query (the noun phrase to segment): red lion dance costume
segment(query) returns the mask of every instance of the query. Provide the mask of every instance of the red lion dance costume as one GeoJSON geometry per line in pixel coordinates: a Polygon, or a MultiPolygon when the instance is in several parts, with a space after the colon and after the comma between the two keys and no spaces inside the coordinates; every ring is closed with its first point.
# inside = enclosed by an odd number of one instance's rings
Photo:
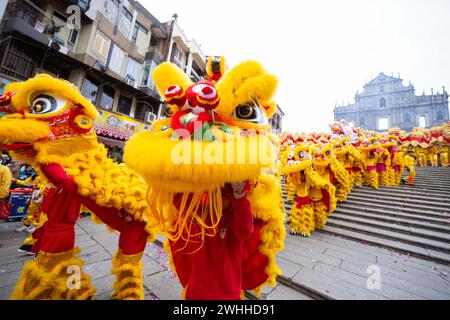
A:
{"type": "Polygon", "coordinates": [[[283,223],[284,217],[279,205],[281,192],[278,179],[273,175],[263,172],[270,169],[275,160],[274,148],[268,136],[270,129],[268,118],[275,112],[275,105],[272,100],[277,81],[275,77],[268,73],[256,62],[249,61],[241,64],[219,77],[208,76],[209,81],[194,84],[186,75],[173,64],[163,63],[154,70],[153,78],[158,90],[170,105],[169,118],[153,123],[154,131],[137,133],[126,145],[124,157],[125,162],[144,177],[149,187],[148,203],[167,239],[165,247],[184,290],[184,298],[189,299],[240,299],[244,290],[255,290],[258,294],[264,285],[274,285],[276,277],[281,273],[275,263],[275,253],[282,249],[285,230],[283,223]]]}
{"type": "Polygon", "coordinates": [[[117,299],[143,299],[142,270],[141,258],[147,241],[154,239],[156,222],[152,218],[146,202],[147,187],[144,180],[126,166],[117,164],[108,158],[105,147],[97,142],[97,138],[93,128],[93,122],[99,114],[94,106],[81,95],[75,86],[64,80],[53,78],[47,75],[39,75],[24,82],[13,83],[7,86],[3,104],[2,112],[6,114],[0,121],[0,143],[1,149],[10,151],[13,157],[33,165],[48,185],[48,189],[45,193],[41,209],[47,215],[48,221],[32,235],[37,239],[32,251],[37,253],[36,260],[26,263],[11,299],[94,299],[95,288],[91,284],[90,277],[82,271],[83,261],[76,256],[80,250],[75,247],[75,225],[82,205],[88,208],[98,219],[120,233],[118,250],[112,263],[112,272],[116,277],[113,297],[117,299]],[[80,272],[79,285],[69,286],[68,281],[76,266],[80,272]]]}

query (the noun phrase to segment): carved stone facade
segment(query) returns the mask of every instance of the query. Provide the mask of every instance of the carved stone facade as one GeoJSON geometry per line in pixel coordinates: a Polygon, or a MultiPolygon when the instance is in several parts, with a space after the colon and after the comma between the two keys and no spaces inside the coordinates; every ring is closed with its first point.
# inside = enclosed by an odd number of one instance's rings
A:
{"type": "Polygon", "coordinates": [[[449,120],[448,99],[449,95],[443,86],[442,93],[431,91],[431,95],[415,95],[415,89],[411,82],[408,86],[404,86],[400,77],[389,76],[381,72],[376,78],[365,84],[363,92],[355,94],[355,102],[352,104],[334,106],[334,119],[337,121],[344,119],[349,123],[355,127],[360,127],[367,130],[384,131],[393,127],[398,127],[404,130],[410,131],[415,127],[430,127],[439,125],[449,120]]]}

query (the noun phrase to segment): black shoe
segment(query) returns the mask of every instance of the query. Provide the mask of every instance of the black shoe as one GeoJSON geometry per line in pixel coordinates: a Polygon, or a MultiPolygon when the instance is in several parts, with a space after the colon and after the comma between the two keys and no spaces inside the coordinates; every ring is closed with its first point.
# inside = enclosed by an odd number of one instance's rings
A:
{"type": "Polygon", "coordinates": [[[32,245],[22,245],[21,247],[17,249],[18,252],[27,254],[28,255],[33,255],[35,254],[31,251],[32,249],[32,245]]]}

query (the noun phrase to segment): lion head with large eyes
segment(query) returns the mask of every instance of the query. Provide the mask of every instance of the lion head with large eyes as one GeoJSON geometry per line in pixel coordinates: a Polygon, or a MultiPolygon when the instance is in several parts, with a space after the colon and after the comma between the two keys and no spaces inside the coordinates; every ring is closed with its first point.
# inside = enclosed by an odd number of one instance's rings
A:
{"type": "Polygon", "coordinates": [[[80,146],[80,141],[84,136],[95,137],[94,128],[94,120],[98,116],[98,112],[95,108],[86,98],[82,96],[74,85],[62,79],[57,79],[45,74],[41,74],[22,82],[15,82],[8,85],[5,90],[5,107],[1,109],[3,114],[0,124],[0,149],[13,152],[16,158],[34,164],[37,150],[53,141],[62,142],[77,139],[76,145],[80,146]]]}
{"type": "Polygon", "coordinates": [[[292,147],[292,151],[289,154],[287,158],[286,164],[283,170],[285,174],[290,174],[303,171],[307,168],[312,166],[312,153],[311,149],[308,145],[300,144],[295,147],[292,147]]]}
{"type": "Polygon", "coordinates": [[[171,192],[208,192],[221,187],[226,183],[250,180],[257,177],[264,168],[270,168],[275,156],[273,145],[268,137],[270,130],[269,118],[275,113],[276,105],[272,100],[277,84],[277,79],[262,68],[258,62],[249,61],[240,64],[224,74],[222,78],[215,83],[205,81],[194,84],[178,67],[170,63],[163,63],[154,70],[153,78],[159,92],[169,105],[165,112],[166,117],[153,123],[154,130],[137,134],[126,144],[124,159],[127,164],[138,171],[147,181],[151,188],[171,192]]]}
{"type": "MultiPolygon", "coordinates": [[[[148,198],[149,207],[157,218],[158,224],[169,240],[166,247],[178,273],[189,264],[184,255],[178,261],[176,257],[191,244],[202,246],[203,240],[216,235],[218,224],[222,217],[222,201],[229,184],[245,181],[248,199],[251,204],[253,219],[260,230],[249,237],[258,243],[255,251],[251,245],[242,245],[252,251],[242,255],[248,257],[262,257],[263,264],[268,263],[260,279],[245,289],[260,288],[266,284],[274,285],[276,277],[280,272],[276,265],[275,254],[282,249],[285,232],[284,215],[279,205],[281,198],[281,189],[277,178],[271,174],[276,154],[268,120],[275,111],[276,106],[272,99],[277,83],[276,78],[263,69],[259,63],[251,61],[241,64],[227,72],[218,80],[194,83],[173,64],[163,63],[154,70],[153,78],[160,95],[164,97],[169,106],[165,113],[166,117],[153,123],[153,131],[139,132],[125,146],[124,161],[144,177],[149,187],[148,198]]],[[[243,279],[249,278],[243,274],[243,279]]]]}
{"type": "Polygon", "coordinates": [[[331,161],[332,157],[335,157],[332,145],[329,143],[325,144],[315,144],[312,148],[312,161],[314,166],[317,167],[325,167],[329,165],[331,161]]]}
{"type": "Polygon", "coordinates": [[[336,140],[335,145],[334,143],[335,150],[334,150],[336,155],[344,155],[349,153],[352,145],[349,137],[348,137],[345,136],[341,138],[336,140]]]}
{"type": "Polygon", "coordinates": [[[359,147],[360,150],[368,152],[378,150],[380,147],[380,138],[376,136],[372,137],[369,137],[362,141],[361,145],[359,147]]]}

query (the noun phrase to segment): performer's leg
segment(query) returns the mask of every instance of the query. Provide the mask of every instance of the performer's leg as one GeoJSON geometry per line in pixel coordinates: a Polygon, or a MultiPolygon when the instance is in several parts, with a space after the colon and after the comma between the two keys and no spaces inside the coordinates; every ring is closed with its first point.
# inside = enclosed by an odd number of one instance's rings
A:
{"type": "Polygon", "coordinates": [[[447,152],[441,152],[440,155],[441,166],[444,167],[448,167],[448,156],[447,152]]]}
{"type": "Polygon", "coordinates": [[[314,216],[314,212],[313,208],[309,205],[304,205],[299,208],[294,204],[290,212],[290,228],[295,231],[295,234],[300,234],[303,236],[310,236],[312,231],[314,231],[315,225],[314,216]]]}
{"type": "Polygon", "coordinates": [[[354,173],[354,185],[358,186],[362,186],[363,182],[363,175],[361,171],[359,171],[354,173]]]}
{"type": "Polygon", "coordinates": [[[401,178],[401,172],[399,171],[394,171],[394,175],[393,186],[399,186],[401,181],[400,182],[401,178]]]}
{"type": "Polygon", "coordinates": [[[379,184],[378,183],[378,173],[374,170],[367,170],[365,176],[365,181],[368,186],[373,188],[378,189],[379,184]]]}
{"type": "Polygon", "coordinates": [[[346,200],[347,198],[347,193],[346,189],[341,186],[337,186],[336,191],[336,197],[337,201],[342,202],[346,200]]]}
{"type": "Polygon", "coordinates": [[[327,208],[325,204],[321,202],[314,204],[315,227],[316,229],[320,229],[324,227],[326,223],[326,219],[328,215],[327,208]]]}
{"type": "Polygon", "coordinates": [[[82,271],[83,261],[75,256],[79,253],[79,248],[75,248],[64,252],[54,253],[39,251],[35,260],[27,263],[24,267],[22,274],[10,299],[17,300],[81,300],[92,299],[95,293],[95,289],[91,284],[90,277],[82,271]]]}
{"type": "Polygon", "coordinates": [[[75,239],[74,225],[78,217],[77,202],[68,203],[67,211],[54,207],[48,217],[48,221],[40,228],[35,231],[38,237],[32,236],[37,239],[33,247],[33,252],[37,252],[37,256],[35,260],[29,262],[25,265],[20,278],[11,299],[89,299],[94,297],[95,290],[90,283],[90,277],[85,274],[82,270],[83,261],[75,256],[80,250],[74,247],[75,239]]]}
{"type": "Polygon", "coordinates": [[[383,171],[379,173],[378,173],[380,178],[379,179],[379,184],[385,186],[389,186],[389,178],[388,173],[387,171],[383,171]]]}
{"type": "Polygon", "coordinates": [[[144,297],[142,267],[142,258],[144,249],[147,242],[148,235],[145,231],[145,224],[138,221],[133,221],[125,225],[121,233],[119,241],[119,248],[114,257],[112,273],[116,275],[116,280],[114,285],[113,299],[129,299],[136,300],[145,298],[144,297]]]}
{"type": "Polygon", "coordinates": [[[142,280],[142,257],[149,234],[145,230],[145,223],[135,220],[130,216],[123,212],[113,208],[106,208],[98,206],[94,201],[84,199],[83,204],[99,218],[104,223],[113,229],[120,232],[119,243],[119,248],[113,259],[112,268],[112,273],[116,276],[116,280],[113,286],[115,290],[112,297],[115,299],[143,299],[144,295],[142,280]]]}
{"type": "Polygon", "coordinates": [[[416,174],[414,166],[413,168],[412,166],[409,170],[408,181],[409,185],[414,185],[415,181],[414,179],[416,174]]]}

